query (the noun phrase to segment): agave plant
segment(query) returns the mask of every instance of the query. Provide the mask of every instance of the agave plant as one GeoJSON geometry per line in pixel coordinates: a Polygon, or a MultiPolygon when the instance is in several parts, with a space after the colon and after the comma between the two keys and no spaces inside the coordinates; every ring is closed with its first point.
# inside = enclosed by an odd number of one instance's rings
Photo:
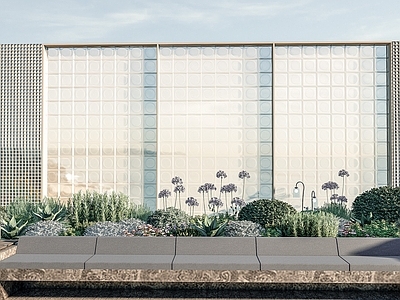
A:
{"type": "Polygon", "coordinates": [[[192,224],[192,228],[196,230],[201,236],[207,236],[212,237],[219,236],[223,235],[225,228],[228,223],[229,220],[227,219],[221,222],[219,218],[217,217],[209,217],[205,215],[204,219],[198,220],[192,224]]]}
{"type": "Polygon", "coordinates": [[[3,237],[7,239],[14,239],[21,235],[26,231],[28,223],[28,221],[25,221],[21,226],[20,224],[24,221],[21,219],[17,221],[15,217],[13,215],[12,218],[8,220],[2,220],[1,233],[1,237],[3,237]]]}
{"type": "Polygon", "coordinates": [[[41,203],[40,202],[37,206],[37,210],[36,212],[32,212],[36,218],[40,221],[62,221],[65,219],[67,210],[65,206],[66,205],[64,205],[58,201],[54,201],[53,199],[47,199],[41,203]]]}

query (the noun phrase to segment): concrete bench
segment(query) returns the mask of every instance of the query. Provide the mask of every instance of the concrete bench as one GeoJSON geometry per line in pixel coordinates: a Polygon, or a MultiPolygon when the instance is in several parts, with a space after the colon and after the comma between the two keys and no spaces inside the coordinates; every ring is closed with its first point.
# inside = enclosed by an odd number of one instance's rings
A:
{"type": "Polygon", "coordinates": [[[85,263],[85,269],[155,269],[172,270],[172,264],[175,254],[175,238],[173,237],[115,237],[97,237],[96,254],[85,263]]]}
{"type": "Polygon", "coordinates": [[[255,237],[177,237],[176,244],[176,254],[172,266],[173,270],[260,270],[260,264],[256,254],[256,242],[255,237]]]}
{"type": "Polygon", "coordinates": [[[257,238],[257,255],[261,264],[261,270],[334,270],[340,270],[345,271],[349,270],[349,264],[338,256],[338,250],[335,238],[320,238],[316,237],[290,238],[281,238],[257,238]]]}
{"type": "Polygon", "coordinates": [[[400,239],[376,238],[337,238],[339,254],[343,259],[349,263],[350,267],[350,271],[400,271],[400,239]]]}
{"type": "MultiPolygon", "coordinates": [[[[21,237],[15,254],[0,262],[0,299],[6,299],[11,292],[23,288],[60,287],[113,287],[188,288],[223,287],[237,289],[257,288],[262,289],[273,287],[315,289],[352,289],[387,288],[400,289],[400,239],[344,238],[281,238],[247,237],[109,237],[21,237]]],[[[15,247],[9,247],[8,254],[14,254],[15,247]]],[[[0,257],[5,257],[4,252],[0,257]]]]}
{"type": "Polygon", "coordinates": [[[15,255],[7,258],[0,262],[0,269],[84,269],[86,261],[95,254],[96,241],[96,237],[43,237],[23,236],[20,237],[15,255]]]}

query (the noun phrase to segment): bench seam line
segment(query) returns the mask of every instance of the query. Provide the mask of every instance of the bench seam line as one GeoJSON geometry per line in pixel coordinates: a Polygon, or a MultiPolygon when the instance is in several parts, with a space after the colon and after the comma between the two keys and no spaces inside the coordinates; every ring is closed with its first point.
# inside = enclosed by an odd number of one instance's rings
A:
{"type": "Polygon", "coordinates": [[[349,267],[348,271],[350,271],[350,263],[346,260],[340,255],[338,241],[337,237],[335,238],[337,250],[338,256],[339,257],[348,264],[348,269],[349,267]]]}

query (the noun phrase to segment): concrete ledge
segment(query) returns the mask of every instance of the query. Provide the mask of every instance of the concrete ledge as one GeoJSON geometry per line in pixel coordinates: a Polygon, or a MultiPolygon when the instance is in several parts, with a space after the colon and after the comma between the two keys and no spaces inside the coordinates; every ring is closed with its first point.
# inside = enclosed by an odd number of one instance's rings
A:
{"type": "Polygon", "coordinates": [[[76,269],[72,270],[56,269],[2,269],[0,272],[1,281],[54,282],[113,282],[160,283],[167,282],[171,283],[175,282],[180,283],[251,283],[257,284],[272,283],[294,283],[301,284],[305,283],[312,284],[328,283],[347,284],[400,284],[400,271],[317,271],[311,270],[299,271],[277,270],[256,271],[248,270],[146,270],[139,269],[135,270],[122,270],[100,269],[84,270],[76,269]]]}

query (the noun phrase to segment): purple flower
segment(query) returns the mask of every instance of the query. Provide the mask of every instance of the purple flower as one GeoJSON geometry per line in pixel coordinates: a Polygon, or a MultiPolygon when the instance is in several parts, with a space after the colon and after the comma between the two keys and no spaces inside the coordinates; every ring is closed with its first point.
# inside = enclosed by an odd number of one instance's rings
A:
{"type": "Polygon", "coordinates": [[[205,183],[204,186],[205,186],[207,191],[211,190],[215,190],[217,189],[214,184],[210,183],[205,183]]]}
{"type": "Polygon", "coordinates": [[[174,189],[174,193],[181,193],[185,191],[185,187],[183,185],[179,184],[180,185],[176,185],[174,189]]]}
{"type": "Polygon", "coordinates": [[[184,202],[189,206],[198,206],[199,204],[195,198],[193,197],[188,197],[186,201],[184,202]]]}
{"type": "Polygon", "coordinates": [[[221,187],[221,192],[228,193],[232,192],[236,192],[237,190],[237,186],[235,184],[231,183],[227,184],[229,185],[225,185],[221,187]]]}
{"type": "Polygon", "coordinates": [[[330,198],[331,201],[339,199],[338,198],[338,194],[332,194],[332,196],[330,198]]]}
{"type": "Polygon", "coordinates": [[[322,189],[325,190],[334,190],[339,188],[339,186],[336,182],[330,181],[327,182],[322,185],[322,189]]]}
{"type": "Polygon", "coordinates": [[[244,207],[246,204],[244,200],[239,198],[240,197],[234,197],[231,202],[231,204],[235,205],[239,207],[244,207]]]}
{"type": "Polygon", "coordinates": [[[163,189],[165,190],[161,190],[158,195],[158,198],[165,198],[163,197],[168,198],[170,195],[171,197],[171,192],[167,189],[163,189]]]}
{"type": "Polygon", "coordinates": [[[349,175],[348,171],[344,170],[346,169],[341,169],[340,171],[339,169],[338,176],[342,177],[346,177],[344,176],[348,177],[349,175]]]}
{"type": "Polygon", "coordinates": [[[207,189],[205,185],[201,185],[200,187],[199,185],[198,192],[198,193],[207,192],[207,189]]]}
{"type": "Polygon", "coordinates": [[[250,176],[248,172],[244,170],[240,172],[239,173],[238,175],[240,179],[249,178],[250,178],[250,176]]]}
{"type": "Polygon", "coordinates": [[[348,200],[347,199],[345,196],[340,196],[337,198],[338,202],[343,203],[343,202],[347,203],[348,200]]]}
{"type": "Polygon", "coordinates": [[[222,170],[220,170],[216,173],[216,177],[219,178],[226,178],[227,176],[227,174],[222,170]]]}
{"type": "Polygon", "coordinates": [[[217,197],[213,197],[209,200],[209,204],[210,206],[214,206],[218,207],[223,206],[223,205],[222,201],[218,198],[217,197]]]}
{"type": "Polygon", "coordinates": [[[171,183],[175,185],[179,184],[182,185],[183,183],[183,181],[180,177],[176,176],[173,178],[172,177],[171,183]]]}
{"type": "Polygon", "coordinates": [[[230,192],[237,192],[237,186],[235,184],[231,183],[228,184],[228,185],[230,192]]]}

